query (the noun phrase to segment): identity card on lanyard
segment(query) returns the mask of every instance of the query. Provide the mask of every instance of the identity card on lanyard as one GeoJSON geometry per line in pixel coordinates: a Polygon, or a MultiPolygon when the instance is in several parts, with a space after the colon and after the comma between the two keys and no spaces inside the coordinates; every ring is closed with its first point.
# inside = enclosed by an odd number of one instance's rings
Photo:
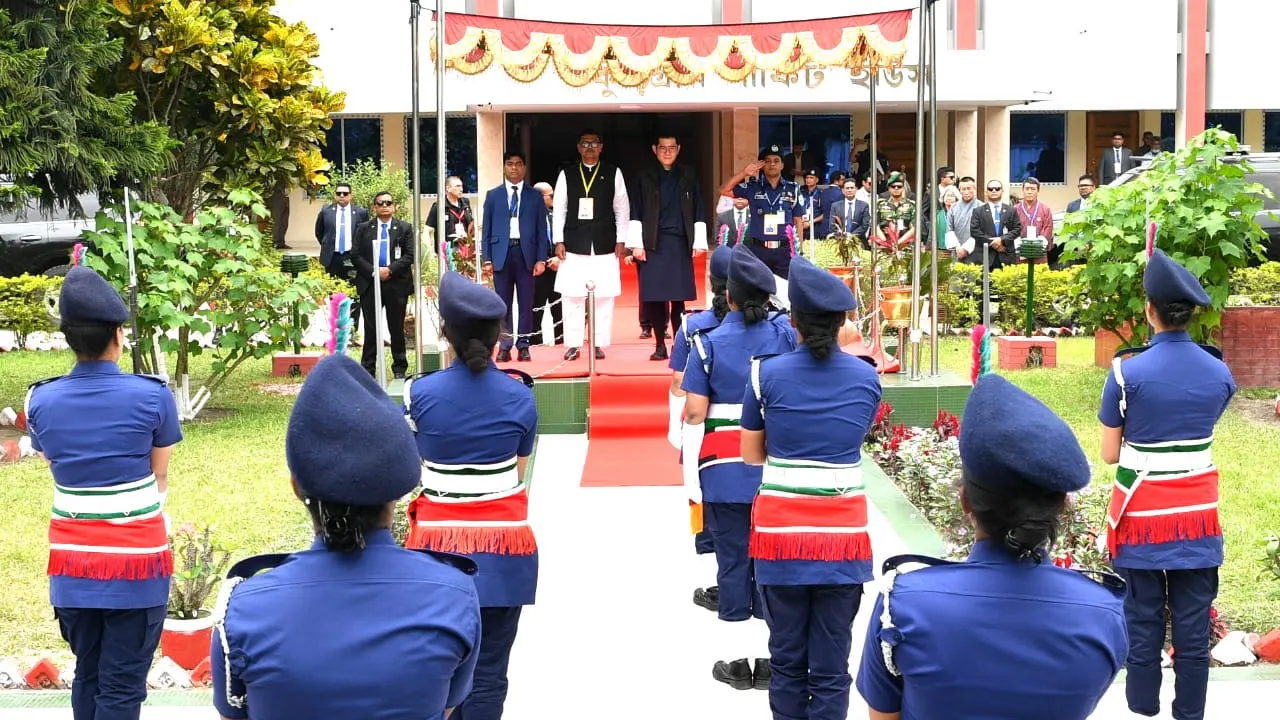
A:
{"type": "Polygon", "coordinates": [[[780,205],[783,189],[780,187],[774,196],[770,197],[768,191],[764,189],[763,193],[770,206],[769,211],[763,216],[764,223],[763,234],[774,236],[778,235],[781,227],[785,224],[784,214],[780,205]]]}
{"type": "Polygon", "coordinates": [[[594,207],[593,198],[589,197],[592,187],[598,175],[600,168],[598,163],[593,170],[593,173],[589,181],[586,177],[581,162],[579,168],[580,177],[583,183],[584,192],[588,197],[579,198],[578,215],[579,220],[594,220],[594,207]]]}

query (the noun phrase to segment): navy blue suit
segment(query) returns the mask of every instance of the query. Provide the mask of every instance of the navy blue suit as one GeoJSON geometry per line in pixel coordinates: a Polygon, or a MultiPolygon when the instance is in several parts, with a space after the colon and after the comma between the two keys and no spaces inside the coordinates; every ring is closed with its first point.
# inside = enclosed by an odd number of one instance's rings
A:
{"type": "Polygon", "coordinates": [[[483,206],[483,242],[482,251],[485,262],[492,263],[495,290],[507,305],[508,310],[500,347],[506,351],[513,345],[511,308],[514,296],[519,297],[518,339],[514,344],[522,348],[529,347],[529,336],[533,329],[534,279],[533,272],[536,264],[550,258],[551,246],[548,234],[547,210],[542,193],[521,182],[515,216],[518,220],[519,239],[512,240],[510,222],[511,216],[511,184],[505,182],[487,192],[483,206]]]}

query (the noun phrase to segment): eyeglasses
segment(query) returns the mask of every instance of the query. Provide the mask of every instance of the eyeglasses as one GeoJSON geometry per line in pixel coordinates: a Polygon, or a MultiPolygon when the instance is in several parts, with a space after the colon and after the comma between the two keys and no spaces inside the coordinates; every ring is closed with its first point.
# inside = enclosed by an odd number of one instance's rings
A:
{"type": "Polygon", "coordinates": [[[598,141],[586,141],[581,143],[580,141],[579,146],[585,149],[589,149],[600,148],[602,145],[602,143],[598,141]]]}
{"type": "Polygon", "coordinates": [[[891,189],[899,189],[903,188],[903,185],[899,183],[896,183],[888,186],[891,189]]]}
{"type": "Polygon", "coordinates": [[[656,147],[658,152],[675,152],[679,150],[679,146],[674,145],[668,146],[660,145],[656,147]]]}
{"type": "Polygon", "coordinates": [[[985,189],[989,192],[998,192],[1002,190],[1002,186],[989,186],[985,189]]]}
{"type": "Polygon", "coordinates": [[[1084,184],[1080,184],[1079,183],[1078,188],[1090,188],[1095,187],[1093,186],[1095,185],[1086,183],[1084,184]]]}
{"type": "Polygon", "coordinates": [[[388,200],[383,200],[381,201],[377,201],[373,204],[378,207],[388,207],[394,205],[394,201],[388,200]]]}
{"type": "Polygon", "coordinates": [[[346,191],[337,191],[336,193],[335,191],[335,196],[339,197],[343,197],[351,195],[350,194],[350,192],[346,191]]]}

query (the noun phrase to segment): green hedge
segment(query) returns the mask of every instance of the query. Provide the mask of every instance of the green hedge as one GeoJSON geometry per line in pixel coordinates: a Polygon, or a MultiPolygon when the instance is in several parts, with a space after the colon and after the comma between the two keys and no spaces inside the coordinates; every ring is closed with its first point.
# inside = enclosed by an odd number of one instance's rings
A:
{"type": "Polygon", "coordinates": [[[1268,262],[1256,267],[1235,269],[1230,276],[1230,294],[1228,304],[1235,306],[1251,306],[1280,305],[1280,262],[1268,262]]]}
{"type": "MultiPolygon", "coordinates": [[[[1035,273],[1035,292],[1034,311],[1036,327],[1057,327],[1073,325],[1086,299],[1074,286],[1079,267],[1075,266],[1062,270],[1051,270],[1045,265],[1037,265],[1035,273]]],[[[1027,273],[1027,265],[1021,264],[995,270],[991,275],[991,292],[1000,298],[999,307],[993,319],[997,325],[1003,328],[1021,328],[1025,320],[1027,273]]]]}
{"type": "Polygon", "coordinates": [[[23,275],[13,278],[0,278],[0,328],[15,331],[19,345],[24,344],[27,334],[38,331],[52,331],[56,329],[56,324],[50,312],[51,308],[48,302],[50,298],[55,300],[63,278],[40,275],[23,275]]]}

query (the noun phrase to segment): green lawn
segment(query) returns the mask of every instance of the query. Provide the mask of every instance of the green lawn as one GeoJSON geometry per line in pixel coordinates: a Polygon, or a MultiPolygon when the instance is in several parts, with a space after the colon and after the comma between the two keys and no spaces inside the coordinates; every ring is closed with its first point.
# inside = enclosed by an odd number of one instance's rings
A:
{"type": "MultiPolygon", "coordinates": [[[[223,538],[237,549],[237,556],[298,549],[309,544],[310,529],[306,514],[290,492],[282,441],[293,397],[264,393],[255,386],[283,381],[270,379],[268,361],[247,363],[212,401],[203,418],[184,427],[185,439],[173,456],[168,512],[175,522],[213,523],[223,538]]],[[[1258,580],[1262,555],[1260,540],[1266,530],[1280,525],[1280,427],[1264,427],[1233,410],[1220,426],[1214,453],[1223,474],[1221,507],[1228,536],[1228,562],[1222,571],[1220,602],[1230,619],[1241,627],[1265,631],[1280,624],[1280,582],[1258,580]]],[[[28,658],[43,651],[68,659],[47,603],[45,532],[50,496],[50,474],[43,463],[29,459],[15,466],[0,466],[0,504],[7,512],[0,544],[0,581],[5,589],[0,606],[0,655],[28,658]]],[[[1109,483],[1108,473],[1098,460],[1099,432],[1095,417],[1105,371],[1092,367],[1092,339],[1061,340],[1058,369],[1009,373],[1009,378],[1047,402],[1073,426],[1094,463],[1097,482],[1109,483]]],[[[67,353],[0,353],[0,406],[21,407],[28,382],[65,372],[72,361],[67,353]]],[[[948,338],[942,342],[942,367],[968,375],[970,349],[966,339],[948,338]]],[[[195,371],[200,374],[208,365],[197,360],[195,371]]]]}

